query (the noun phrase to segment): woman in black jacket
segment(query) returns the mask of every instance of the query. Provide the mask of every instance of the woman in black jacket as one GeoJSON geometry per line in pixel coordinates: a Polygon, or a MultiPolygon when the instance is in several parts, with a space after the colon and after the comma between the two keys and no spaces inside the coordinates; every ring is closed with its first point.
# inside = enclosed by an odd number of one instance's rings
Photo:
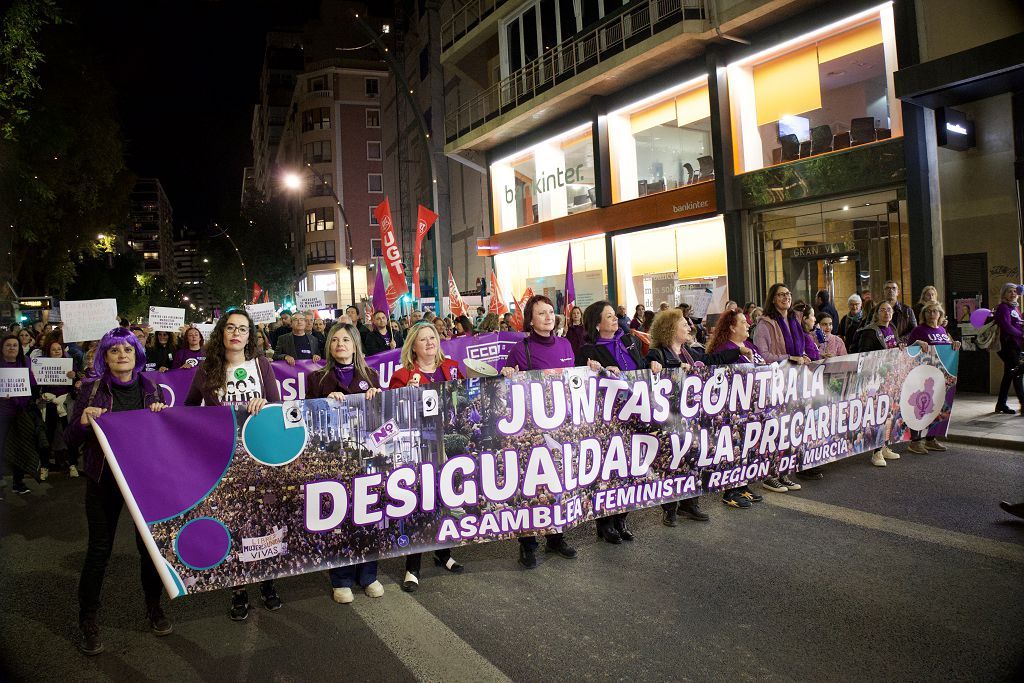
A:
{"type": "MultiPolygon", "coordinates": [[[[657,361],[650,363],[642,356],[640,342],[632,335],[620,329],[614,307],[607,301],[597,301],[584,310],[583,323],[586,334],[586,342],[577,350],[575,360],[577,366],[588,366],[591,370],[618,376],[620,372],[649,368],[654,372],[660,372],[663,366],[657,361]]],[[[598,536],[607,542],[617,544],[624,540],[632,541],[635,537],[627,528],[625,520],[628,513],[620,513],[596,519],[598,536]]]]}
{"type": "MultiPolygon", "coordinates": [[[[657,314],[650,328],[651,345],[646,359],[649,364],[658,363],[666,369],[682,368],[685,372],[699,363],[705,365],[723,365],[738,362],[742,353],[750,354],[749,348],[729,349],[716,353],[707,354],[698,346],[688,346],[693,342],[691,325],[681,311],[677,308],[662,311],[657,314]]],[[[709,521],[709,516],[700,508],[698,497],[663,504],[663,524],[670,527],[676,527],[679,514],[697,521],[709,521]]]]}

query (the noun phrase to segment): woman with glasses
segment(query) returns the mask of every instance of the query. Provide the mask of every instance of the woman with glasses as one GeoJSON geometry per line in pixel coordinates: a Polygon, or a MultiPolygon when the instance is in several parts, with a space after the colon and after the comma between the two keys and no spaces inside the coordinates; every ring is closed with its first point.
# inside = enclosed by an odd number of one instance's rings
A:
{"type": "MultiPolygon", "coordinates": [[[[789,289],[784,283],[775,283],[770,287],[763,307],[764,313],[757,325],[753,340],[753,344],[767,363],[786,361],[800,365],[810,362],[807,350],[808,338],[804,330],[801,318],[793,309],[793,298],[789,289]]],[[[802,488],[800,484],[792,480],[788,475],[777,472],[777,464],[772,464],[777,473],[768,477],[761,483],[764,488],[774,492],[785,492],[802,488]]]]}
{"type": "MultiPolygon", "coordinates": [[[[250,415],[254,415],[270,403],[281,403],[281,397],[271,363],[267,358],[257,352],[254,332],[255,327],[247,312],[241,309],[232,309],[218,320],[207,346],[205,359],[197,369],[185,400],[185,406],[215,406],[225,404],[244,405],[250,415]]],[[[249,597],[245,586],[236,586],[233,591],[230,613],[231,620],[240,621],[247,619],[249,612],[249,597]]],[[[260,591],[266,609],[273,611],[281,608],[283,604],[275,589],[273,580],[262,581],[260,591]]]]}

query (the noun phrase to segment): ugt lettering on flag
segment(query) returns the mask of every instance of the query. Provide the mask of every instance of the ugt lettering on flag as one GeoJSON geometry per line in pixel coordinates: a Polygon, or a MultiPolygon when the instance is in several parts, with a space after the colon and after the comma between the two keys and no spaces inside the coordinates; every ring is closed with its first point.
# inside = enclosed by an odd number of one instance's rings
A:
{"type": "Polygon", "coordinates": [[[386,197],[383,202],[374,209],[374,214],[379,223],[381,236],[383,257],[389,271],[391,286],[396,294],[400,296],[408,291],[404,270],[401,259],[401,251],[398,246],[390,210],[389,201],[386,197]]]}

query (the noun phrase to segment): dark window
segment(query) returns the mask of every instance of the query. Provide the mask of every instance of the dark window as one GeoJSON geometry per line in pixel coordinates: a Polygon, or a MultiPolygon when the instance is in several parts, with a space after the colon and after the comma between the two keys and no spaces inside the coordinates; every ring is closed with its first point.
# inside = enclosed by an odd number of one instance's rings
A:
{"type": "Polygon", "coordinates": [[[426,80],[429,73],[429,57],[428,48],[424,47],[419,54],[419,77],[421,82],[426,80]]]}
{"type": "Polygon", "coordinates": [[[321,174],[319,178],[314,175],[311,178],[310,196],[331,196],[333,189],[333,174],[321,174]]]}
{"type": "Polygon", "coordinates": [[[556,13],[555,5],[557,0],[541,0],[540,7],[542,38],[542,53],[554,48],[558,43],[556,13]]]}
{"type": "Polygon", "coordinates": [[[367,97],[374,98],[379,97],[379,78],[365,78],[365,92],[367,97]]]}
{"type": "Polygon", "coordinates": [[[536,8],[531,8],[523,14],[523,39],[525,64],[527,64],[534,60],[538,57],[538,39],[536,26],[537,16],[536,8]]]}
{"type": "Polygon", "coordinates": [[[520,25],[519,21],[514,21],[506,27],[508,54],[508,63],[509,73],[514,72],[522,67],[522,57],[520,41],[520,25]]]}
{"type": "Polygon", "coordinates": [[[382,155],[381,142],[377,141],[367,141],[367,160],[382,160],[382,155]]]}
{"type": "Polygon", "coordinates": [[[335,263],[336,259],[335,242],[333,241],[307,242],[306,249],[306,254],[307,264],[316,264],[335,263]]]}
{"type": "Polygon", "coordinates": [[[383,193],[383,183],[382,174],[378,173],[370,173],[368,176],[368,193],[383,193]]]}
{"type": "Polygon", "coordinates": [[[380,109],[366,109],[366,128],[380,128],[380,109]]]}
{"type": "Polygon", "coordinates": [[[304,133],[313,130],[326,129],[330,129],[330,108],[326,107],[320,107],[303,112],[302,129],[304,133]]]}
{"type": "Polygon", "coordinates": [[[560,37],[561,41],[565,41],[577,33],[577,19],[573,0],[559,0],[559,5],[560,27],[561,35],[560,37]]]}
{"type": "Polygon", "coordinates": [[[376,217],[374,211],[376,207],[371,205],[369,208],[369,222],[371,226],[378,226],[379,224],[376,217]]]}
{"type": "Polygon", "coordinates": [[[600,7],[601,0],[580,0],[582,7],[582,26],[584,30],[589,28],[599,21],[600,17],[600,7]]]}
{"type": "Polygon", "coordinates": [[[315,163],[331,161],[331,146],[330,141],[315,141],[317,142],[306,143],[303,147],[303,159],[304,163],[315,163]]]}
{"type": "Polygon", "coordinates": [[[310,92],[322,91],[327,89],[327,80],[325,76],[318,76],[309,79],[308,84],[309,93],[310,92]]]}

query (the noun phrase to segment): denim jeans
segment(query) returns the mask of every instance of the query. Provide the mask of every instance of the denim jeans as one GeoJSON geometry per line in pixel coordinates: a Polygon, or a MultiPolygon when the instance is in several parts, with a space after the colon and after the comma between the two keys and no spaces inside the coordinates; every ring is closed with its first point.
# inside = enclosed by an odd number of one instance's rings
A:
{"type": "Polygon", "coordinates": [[[377,561],[371,561],[358,564],[350,565],[342,567],[332,568],[329,572],[330,581],[333,588],[342,588],[346,587],[351,588],[357,584],[361,587],[365,588],[377,580],[377,561]]]}

